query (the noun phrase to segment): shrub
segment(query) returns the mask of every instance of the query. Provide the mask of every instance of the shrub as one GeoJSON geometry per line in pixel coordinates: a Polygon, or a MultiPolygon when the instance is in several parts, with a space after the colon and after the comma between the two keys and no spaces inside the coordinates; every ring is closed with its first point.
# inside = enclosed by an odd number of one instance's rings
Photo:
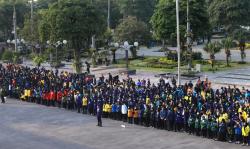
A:
{"type": "Polygon", "coordinates": [[[200,52],[193,52],[192,55],[192,59],[195,60],[202,60],[202,53],[200,52]]]}
{"type": "Polygon", "coordinates": [[[174,64],[174,61],[173,60],[169,60],[168,58],[163,57],[161,58],[160,58],[158,62],[164,64],[174,64]]]}
{"type": "Polygon", "coordinates": [[[4,53],[2,55],[1,59],[7,61],[12,61],[13,56],[13,52],[8,50],[4,51],[4,53]]]}
{"type": "Polygon", "coordinates": [[[246,49],[250,49],[250,43],[246,43],[246,49]]]}

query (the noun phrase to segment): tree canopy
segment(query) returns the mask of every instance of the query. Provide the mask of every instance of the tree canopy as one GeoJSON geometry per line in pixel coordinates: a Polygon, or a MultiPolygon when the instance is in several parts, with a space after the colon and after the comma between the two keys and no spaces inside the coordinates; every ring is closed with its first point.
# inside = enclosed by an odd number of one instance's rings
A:
{"type": "Polygon", "coordinates": [[[135,17],[127,17],[119,24],[115,31],[115,40],[118,41],[127,41],[131,44],[133,44],[133,42],[145,43],[146,42],[149,37],[150,39],[150,34],[149,30],[147,26],[144,22],[140,21],[135,17]]]}
{"type": "Polygon", "coordinates": [[[86,1],[78,0],[62,0],[57,3],[55,3],[49,7],[49,9],[42,13],[44,20],[40,25],[40,31],[43,36],[50,32],[49,37],[44,36],[53,42],[65,39],[69,41],[71,45],[74,49],[78,50],[83,47],[87,48],[90,43],[90,40],[93,35],[97,35],[102,34],[105,30],[105,20],[103,16],[97,8],[93,4],[86,1]]]}
{"type": "MultiPolygon", "coordinates": [[[[154,34],[157,39],[169,40],[174,35],[172,34],[176,32],[176,6],[175,1],[171,0],[159,0],[154,13],[151,19],[151,23],[153,28],[154,34]]],[[[189,19],[190,17],[191,28],[194,39],[197,39],[198,37],[202,37],[208,34],[210,30],[207,10],[206,8],[207,4],[205,0],[194,0],[190,1],[190,14],[189,19]]],[[[180,25],[186,26],[187,21],[186,19],[187,15],[186,11],[187,7],[187,0],[184,0],[180,1],[180,25]]]]}
{"type": "Polygon", "coordinates": [[[250,16],[249,18],[250,12],[250,1],[248,0],[211,0],[210,3],[208,11],[209,13],[211,23],[215,26],[221,26],[225,28],[228,33],[232,33],[234,29],[238,28],[241,26],[249,26],[250,24],[250,16]]]}

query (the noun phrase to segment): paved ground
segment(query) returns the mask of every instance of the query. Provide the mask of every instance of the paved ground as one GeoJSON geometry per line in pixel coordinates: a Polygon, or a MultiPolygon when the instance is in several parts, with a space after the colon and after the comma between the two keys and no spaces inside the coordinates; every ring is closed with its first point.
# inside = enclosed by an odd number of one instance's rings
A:
{"type": "Polygon", "coordinates": [[[79,114],[61,109],[32,104],[9,99],[5,105],[0,104],[0,149],[77,149],[129,149],[133,148],[140,149],[202,149],[219,149],[224,148],[229,149],[242,148],[249,148],[233,144],[219,142],[203,138],[196,137],[181,133],[170,132],[126,124],[126,128],[121,127],[122,122],[115,121],[104,119],[104,127],[100,128],[95,126],[96,125],[96,121],[95,117],[79,114]]]}

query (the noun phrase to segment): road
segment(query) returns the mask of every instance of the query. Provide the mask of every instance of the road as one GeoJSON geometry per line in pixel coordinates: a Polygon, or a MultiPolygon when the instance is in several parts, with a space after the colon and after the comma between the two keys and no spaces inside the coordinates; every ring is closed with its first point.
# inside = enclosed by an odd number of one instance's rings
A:
{"type": "Polygon", "coordinates": [[[126,124],[126,128],[121,127],[122,122],[105,119],[103,120],[104,127],[100,128],[96,126],[96,118],[91,116],[79,114],[74,112],[52,107],[47,107],[40,105],[17,101],[18,100],[8,99],[6,104],[0,104],[0,149],[77,149],[130,149],[134,148],[139,149],[212,149],[218,149],[223,148],[232,149],[239,148],[237,149],[249,148],[238,145],[220,142],[188,135],[189,134],[171,132],[138,126],[126,124]]]}
{"type": "MultiPolygon", "coordinates": [[[[159,52],[159,49],[161,49],[161,47],[154,47],[149,49],[145,47],[141,47],[139,51],[138,50],[138,55],[141,56],[165,56],[164,52],[159,52]]],[[[203,57],[203,59],[208,59],[210,58],[209,54],[204,51],[203,49],[204,45],[194,45],[192,48],[194,53],[195,52],[201,52],[203,57]]],[[[241,59],[240,50],[233,49],[235,50],[231,50],[231,61],[241,61],[241,59]]],[[[226,60],[225,50],[223,48],[220,53],[215,54],[216,61],[217,60],[226,60]]],[[[116,52],[117,54],[117,58],[120,59],[125,58],[124,50],[121,49],[116,52]]],[[[245,50],[246,54],[246,58],[245,60],[246,62],[250,62],[250,50],[245,50]]],[[[168,47],[171,49],[176,49],[176,47],[168,47]]],[[[130,51],[129,54],[130,56],[130,51]]]]}

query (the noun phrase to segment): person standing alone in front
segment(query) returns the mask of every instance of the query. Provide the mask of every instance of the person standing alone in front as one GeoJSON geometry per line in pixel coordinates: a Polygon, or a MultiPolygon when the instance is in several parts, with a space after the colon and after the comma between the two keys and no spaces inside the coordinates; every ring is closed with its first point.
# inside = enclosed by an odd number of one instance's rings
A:
{"type": "Polygon", "coordinates": [[[102,108],[103,106],[101,101],[99,100],[97,104],[97,112],[96,110],[97,114],[97,118],[98,122],[97,126],[102,127],[102,118],[101,120],[102,116],[102,108]]]}

